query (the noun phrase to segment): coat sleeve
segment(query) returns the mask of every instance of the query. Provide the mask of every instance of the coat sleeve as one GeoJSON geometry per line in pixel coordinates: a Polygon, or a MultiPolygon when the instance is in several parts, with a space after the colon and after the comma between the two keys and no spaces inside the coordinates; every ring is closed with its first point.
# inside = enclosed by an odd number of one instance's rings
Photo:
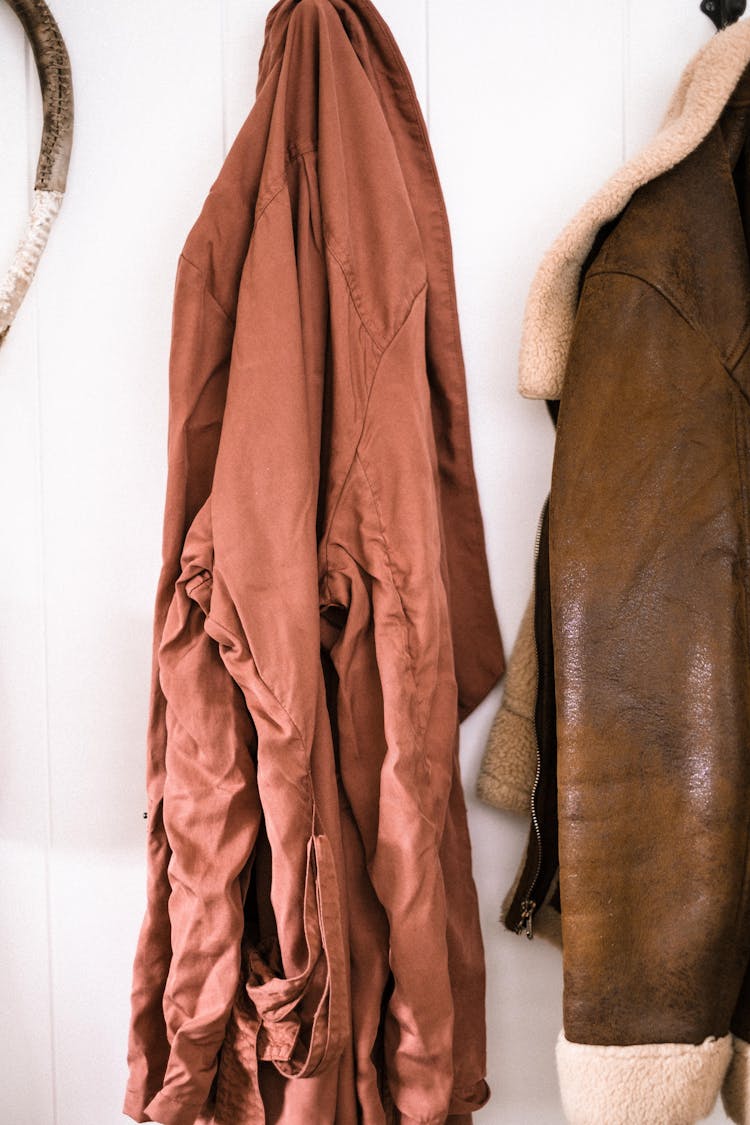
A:
{"type": "MultiPolygon", "coordinates": [[[[199,629],[200,607],[187,594],[184,580],[180,585],[181,559],[188,531],[209,497],[221,430],[234,325],[209,292],[201,271],[181,256],[176,277],[170,367],[169,465],[163,541],[163,560],[155,607],[153,663],[147,750],[148,837],[147,842],[147,904],[135,957],[128,1057],[130,1073],[124,1111],[142,1122],[146,1105],[163,1084],[169,1060],[170,1017],[162,1009],[173,957],[172,881],[183,880],[185,858],[172,855],[176,840],[183,841],[177,801],[169,811],[165,799],[168,745],[174,764],[184,766],[191,746],[209,770],[225,771],[233,761],[235,770],[249,770],[249,748],[253,734],[239,694],[230,677],[219,668],[217,655],[199,629]],[[167,631],[172,633],[167,655],[174,692],[182,699],[179,685],[190,667],[196,673],[193,688],[203,696],[194,709],[201,727],[191,730],[177,704],[168,705],[160,674],[160,651],[167,631]],[[220,741],[214,743],[217,709],[226,709],[228,731],[220,741]]],[[[234,909],[235,887],[227,885],[229,915],[234,909]]],[[[250,798],[234,794],[234,808],[250,798]]],[[[178,769],[172,789],[180,785],[178,769]]],[[[240,850],[249,850],[249,838],[240,850]]]]}
{"type": "Polygon", "coordinates": [[[743,881],[748,832],[746,589],[743,500],[735,437],[748,409],[710,342],[657,290],[632,275],[590,275],[583,291],[562,399],[551,495],[550,557],[558,713],[560,869],[564,957],[564,1036],[558,1053],[562,1091],[570,1122],[699,1119],[716,1093],[724,1047],[701,1050],[704,1039],[726,1037],[741,974],[735,955],[745,900],[743,881]],[[612,1111],[614,1086],[639,1104],[612,1111]],[[660,1078],[650,1081],[654,1050],[638,1048],[659,1043],[660,1078]],[[690,1099],[706,1097],[706,1084],[714,1084],[704,1111],[690,1099]]]}
{"type": "Polygon", "coordinates": [[[189,558],[180,577],[167,616],[159,656],[161,684],[165,694],[167,736],[163,801],[164,828],[171,852],[168,870],[172,956],[162,1004],[171,1051],[161,1091],[146,1108],[150,1118],[170,1125],[192,1122],[207,1097],[240,977],[240,948],[244,924],[243,903],[249,866],[261,818],[255,771],[255,731],[241,691],[228,673],[215,640],[205,631],[211,584],[211,574],[189,558]]]}

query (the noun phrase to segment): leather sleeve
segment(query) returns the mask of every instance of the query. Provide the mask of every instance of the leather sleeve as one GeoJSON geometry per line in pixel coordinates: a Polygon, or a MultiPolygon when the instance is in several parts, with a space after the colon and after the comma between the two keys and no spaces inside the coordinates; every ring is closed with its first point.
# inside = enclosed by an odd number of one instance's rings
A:
{"type": "Polygon", "coordinates": [[[564,1026],[568,1040],[592,1044],[692,1042],[727,1032],[747,950],[745,866],[748,837],[746,539],[736,436],[748,406],[709,341],[656,288],[625,274],[593,274],[583,290],[561,406],[551,497],[551,584],[558,709],[561,890],[564,952],[564,1026]]]}

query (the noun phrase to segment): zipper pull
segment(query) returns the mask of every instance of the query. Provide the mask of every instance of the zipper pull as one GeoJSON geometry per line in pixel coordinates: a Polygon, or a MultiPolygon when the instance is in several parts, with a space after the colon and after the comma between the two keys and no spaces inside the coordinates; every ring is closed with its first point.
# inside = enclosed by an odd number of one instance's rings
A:
{"type": "Polygon", "coordinates": [[[534,935],[533,930],[533,915],[536,908],[536,903],[532,900],[525,899],[521,905],[522,912],[520,921],[516,928],[516,933],[520,935],[525,934],[528,940],[533,940],[534,935]]]}

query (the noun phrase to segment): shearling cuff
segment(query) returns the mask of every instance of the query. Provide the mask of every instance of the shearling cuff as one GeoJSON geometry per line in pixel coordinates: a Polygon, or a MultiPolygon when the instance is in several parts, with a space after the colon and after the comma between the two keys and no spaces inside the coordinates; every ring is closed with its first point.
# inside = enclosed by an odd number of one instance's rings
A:
{"type": "Polygon", "coordinates": [[[557,1046],[557,1064],[563,1105],[568,1125],[678,1125],[693,1125],[710,1115],[718,1097],[732,1054],[732,1037],[709,1038],[699,1045],[674,1043],[627,1046],[601,1046],[570,1043],[561,1032],[557,1046]]]}
{"type": "Polygon", "coordinates": [[[729,1068],[727,1072],[722,1090],[722,1098],[725,1110],[730,1120],[740,1125],[750,1125],[750,1045],[743,1040],[735,1037],[733,1041],[733,1052],[729,1068]]]}
{"type": "Polygon", "coordinates": [[[503,700],[490,734],[477,785],[477,793],[482,800],[498,809],[529,814],[531,796],[536,772],[537,749],[534,717],[538,676],[536,648],[534,634],[534,598],[532,594],[520,626],[518,635],[509,662],[503,700]]]}

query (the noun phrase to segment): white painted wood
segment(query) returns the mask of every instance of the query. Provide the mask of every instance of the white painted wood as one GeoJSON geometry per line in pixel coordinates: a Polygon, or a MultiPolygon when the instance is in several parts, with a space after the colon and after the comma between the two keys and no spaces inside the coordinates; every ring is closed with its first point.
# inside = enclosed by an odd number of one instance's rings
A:
{"type": "Polygon", "coordinates": [[[626,130],[626,152],[629,157],[640,149],[656,132],[686,62],[716,32],[713,23],[698,10],[699,5],[691,0],[663,0],[657,5],[644,0],[628,0],[627,28],[628,38],[624,103],[626,130]]]}
{"type": "Polygon", "coordinates": [[[261,3],[249,3],[245,0],[220,0],[222,7],[223,35],[224,148],[227,151],[251,109],[255,99],[259,56],[262,46],[268,5],[261,3]]]}
{"type": "MultiPolygon", "coordinates": [[[[431,132],[452,224],[477,471],[486,520],[493,585],[506,643],[510,647],[530,591],[533,544],[538,514],[549,486],[553,433],[543,404],[520,401],[515,390],[517,352],[525,297],[542,253],[580,205],[621,163],[632,144],[644,144],[656,127],[685,62],[712,31],[696,4],[678,0],[656,6],[645,0],[622,0],[607,6],[592,0],[573,5],[544,0],[532,7],[479,0],[461,6],[461,19],[452,0],[429,0],[429,99],[431,132]]],[[[495,1096],[477,1120],[485,1125],[562,1125],[553,1049],[561,1023],[561,969],[559,953],[541,941],[529,943],[506,933],[498,923],[500,904],[524,855],[527,828],[515,818],[483,807],[472,794],[496,697],[463,726],[462,753],[488,966],[489,1079],[495,1096]]],[[[726,1120],[720,1109],[712,1120],[726,1120]]]]}
{"type": "MultiPolygon", "coordinates": [[[[0,937],[4,951],[0,1014],[4,1058],[0,1118],[22,1125],[117,1125],[123,1093],[131,964],[145,897],[143,802],[151,616],[159,559],[164,486],[169,330],[176,258],[228,147],[252,105],[268,0],[134,0],[129,5],[53,0],[74,66],[77,128],[67,196],[30,296],[0,353],[0,451],[6,579],[0,599],[0,937]]],[[[452,225],[477,468],[497,605],[509,649],[529,592],[534,529],[549,481],[553,434],[542,404],[523,402],[515,393],[515,370],[522,311],[531,277],[549,242],[592,190],[654,131],[684,63],[713,30],[694,0],[580,0],[576,5],[540,0],[532,7],[481,0],[379,0],[409,65],[429,123],[452,225]]],[[[497,925],[500,902],[523,854],[525,825],[478,805],[471,792],[498,697],[497,691],[463,728],[462,751],[488,960],[489,1067],[494,1096],[477,1125],[563,1125],[552,1055],[561,1017],[560,958],[550,946],[513,939],[497,925]]],[[[0,263],[8,259],[26,213],[40,125],[35,77],[25,76],[32,107],[24,124],[24,63],[20,32],[6,6],[0,4],[0,67],[5,105],[17,101],[20,113],[0,117],[0,263]]]]}
{"type": "Polygon", "coordinates": [[[428,47],[427,40],[428,0],[379,0],[377,7],[390,28],[396,40],[409,68],[423,112],[427,116],[429,112],[428,97],[428,47]]]}
{"type": "Polygon", "coordinates": [[[219,6],[211,0],[136,0],[125,7],[56,0],[55,12],[71,53],[76,99],[76,133],[65,202],[37,280],[43,483],[45,503],[44,567],[47,617],[52,841],[52,918],[57,1106],[57,1125],[101,1125],[119,1120],[123,1095],[131,965],[145,900],[144,829],[145,734],[151,643],[151,614],[159,563],[166,460],[167,374],[172,295],[178,255],[219,167],[222,154],[221,24],[219,6]]]}
{"type": "MultiPolygon", "coordinates": [[[[48,891],[48,804],[43,621],[40,566],[41,526],[35,317],[32,300],[27,302],[0,351],[0,479],[2,486],[3,583],[0,592],[0,900],[0,947],[3,952],[0,979],[0,1040],[3,1044],[1,1118],[14,1121],[53,1122],[53,1103],[48,891]]],[[[26,94],[26,46],[20,24],[6,5],[0,5],[0,72],[2,76],[3,112],[0,116],[0,274],[10,265],[30,204],[26,94]]]]}
{"type": "MultiPolygon", "coordinates": [[[[621,162],[624,25],[622,4],[602,5],[593,0],[572,6],[544,0],[532,8],[481,0],[462,6],[460,19],[452,0],[429,0],[429,98],[431,133],[452,225],[477,474],[484,511],[494,591],[506,643],[509,650],[531,589],[533,545],[539,513],[549,488],[554,431],[543,404],[522,401],[516,393],[516,365],[522,313],[528,288],[543,251],[585,198],[621,162]]],[[[505,932],[498,923],[501,901],[514,878],[526,846],[526,825],[480,805],[472,793],[488,730],[498,703],[497,692],[462,729],[462,757],[487,955],[489,1072],[494,1098],[477,1120],[490,1125],[555,1125],[563,1120],[554,1067],[554,1044],[561,1025],[561,967],[558,953],[542,941],[529,943],[505,932]]]]}
{"type": "Polygon", "coordinates": [[[529,562],[539,510],[548,489],[553,433],[543,405],[522,401],[516,393],[516,363],[522,315],[528,288],[543,251],[585,198],[620,162],[622,151],[622,5],[602,5],[593,0],[566,6],[547,0],[535,5],[532,19],[527,5],[499,5],[490,0],[476,0],[463,8],[460,20],[453,0],[430,0],[430,87],[431,133],[453,229],[457,280],[475,440],[475,457],[484,503],[497,600],[506,637],[513,637],[528,593],[529,562]]]}

